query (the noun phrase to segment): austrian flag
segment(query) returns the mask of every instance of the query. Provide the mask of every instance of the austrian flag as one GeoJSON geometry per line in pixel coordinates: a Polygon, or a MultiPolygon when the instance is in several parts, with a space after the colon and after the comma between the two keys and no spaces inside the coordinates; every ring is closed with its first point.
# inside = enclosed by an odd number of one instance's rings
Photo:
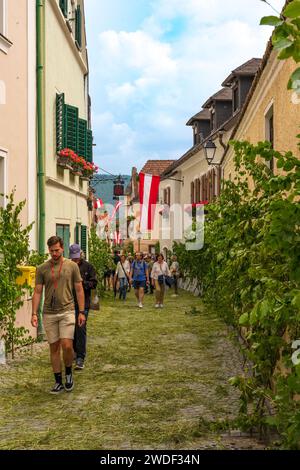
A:
{"type": "Polygon", "coordinates": [[[94,209],[98,209],[102,208],[104,204],[103,203],[102,199],[98,198],[94,200],[94,209]]]}
{"type": "Polygon", "coordinates": [[[160,177],[149,174],[139,173],[139,192],[141,209],[140,228],[141,232],[144,232],[153,228],[153,221],[154,217],[155,209],[157,202],[159,186],[160,181],[160,177]]]}

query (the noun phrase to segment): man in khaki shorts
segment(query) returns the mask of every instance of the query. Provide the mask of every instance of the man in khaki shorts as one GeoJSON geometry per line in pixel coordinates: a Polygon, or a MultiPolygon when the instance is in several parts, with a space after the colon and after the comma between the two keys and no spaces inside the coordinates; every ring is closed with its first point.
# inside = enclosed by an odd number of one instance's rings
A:
{"type": "Polygon", "coordinates": [[[63,258],[63,241],[60,237],[52,236],[47,243],[51,259],[37,268],[35,289],[32,302],[32,317],[31,322],[34,327],[38,327],[38,319],[37,314],[44,285],[45,287],[45,297],[43,315],[43,324],[50,347],[50,352],[51,362],[55,378],[55,384],[50,393],[57,394],[64,390],[71,391],[74,386],[72,374],[73,350],[73,342],[75,326],[75,310],[73,292],[75,290],[79,308],[78,323],[80,327],[85,323],[84,306],[84,293],[82,285],[82,280],[78,266],[73,261],[63,258]],[[61,356],[61,350],[62,348],[66,375],[65,387],[62,383],[61,356]]]}

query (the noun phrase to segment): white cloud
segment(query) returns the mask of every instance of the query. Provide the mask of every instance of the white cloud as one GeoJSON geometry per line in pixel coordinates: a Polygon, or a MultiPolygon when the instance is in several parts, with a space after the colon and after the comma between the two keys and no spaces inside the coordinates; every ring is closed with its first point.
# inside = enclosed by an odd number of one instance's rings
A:
{"type": "MultiPolygon", "coordinates": [[[[101,160],[112,168],[119,168],[118,172],[130,172],[131,165],[142,166],[146,158],[178,158],[192,145],[192,132],[184,126],[189,117],[199,111],[203,102],[221,87],[221,83],[232,70],[251,58],[262,56],[272,28],[258,26],[261,16],[274,13],[267,5],[259,0],[152,0],[152,12],[135,31],[125,31],[109,30],[98,33],[97,84],[97,95],[100,102],[94,104],[98,112],[93,120],[94,127],[99,143],[95,153],[101,167],[101,160]]],[[[272,4],[280,10],[285,0],[272,0],[272,4]]],[[[130,9],[130,0],[126,1],[130,9]]]]}

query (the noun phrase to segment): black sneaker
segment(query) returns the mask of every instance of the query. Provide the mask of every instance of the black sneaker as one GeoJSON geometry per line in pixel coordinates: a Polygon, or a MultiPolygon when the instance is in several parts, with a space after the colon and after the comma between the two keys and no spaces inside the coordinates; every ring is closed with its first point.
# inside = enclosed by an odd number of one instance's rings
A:
{"type": "Polygon", "coordinates": [[[50,393],[56,395],[64,391],[65,389],[63,385],[64,384],[59,383],[55,383],[54,387],[51,389],[50,393]]]}
{"type": "Polygon", "coordinates": [[[72,374],[68,374],[70,375],[66,375],[65,390],[68,392],[72,391],[74,387],[74,384],[72,374]]]}
{"type": "Polygon", "coordinates": [[[76,363],[75,370],[82,370],[84,367],[84,360],[81,358],[77,358],[76,363]]]}

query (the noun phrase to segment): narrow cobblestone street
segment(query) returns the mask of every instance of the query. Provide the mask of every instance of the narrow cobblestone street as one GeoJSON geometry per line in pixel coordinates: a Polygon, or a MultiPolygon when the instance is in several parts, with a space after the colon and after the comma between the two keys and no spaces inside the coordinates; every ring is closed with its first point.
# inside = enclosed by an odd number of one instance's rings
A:
{"type": "Polygon", "coordinates": [[[107,294],[101,305],[100,312],[91,311],[88,326],[88,356],[84,371],[75,372],[75,387],[73,392],[54,396],[48,394],[53,381],[49,361],[47,344],[35,345],[32,356],[29,352],[1,367],[0,403],[0,449],[242,449],[263,448],[262,444],[236,433],[218,435],[209,433],[207,422],[236,416],[238,408],[238,396],[228,383],[228,378],[241,371],[241,362],[237,351],[228,337],[227,331],[222,323],[205,312],[199,299],[182,291],[178,298],[167,295],[165,309],[154,309],[153,300],[150,295],[146,296],[144,310],[138,309],[132,292],[125,304],[107,294]],[[199,309],[196,314],[191,312],[192,307],[199,309]]]}

